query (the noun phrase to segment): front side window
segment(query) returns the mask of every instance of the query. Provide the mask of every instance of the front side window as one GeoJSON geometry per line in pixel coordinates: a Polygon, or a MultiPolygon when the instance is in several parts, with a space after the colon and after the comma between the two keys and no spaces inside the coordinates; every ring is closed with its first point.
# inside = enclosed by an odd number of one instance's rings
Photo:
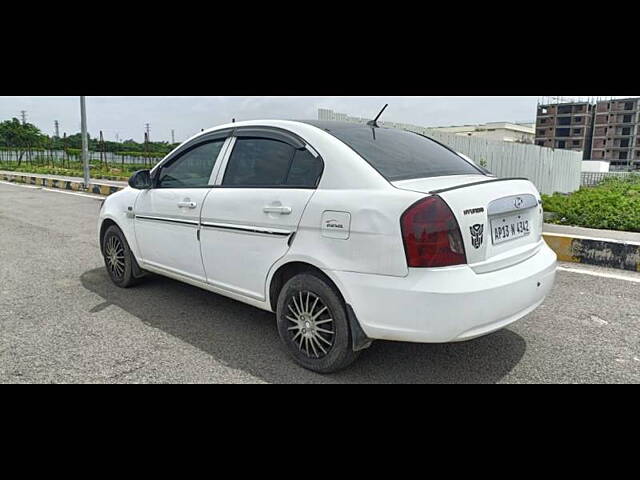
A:
{"type": "Polygon", "coordinates": [[[197,188],[209,186],[210,177],[217,158],[224,143],[224,139],[214,141],[199,145],[189,150],[173,161],[167,166],[162,168],[160,172],[160,177],[157,184],[158,188],[197,188]]]}

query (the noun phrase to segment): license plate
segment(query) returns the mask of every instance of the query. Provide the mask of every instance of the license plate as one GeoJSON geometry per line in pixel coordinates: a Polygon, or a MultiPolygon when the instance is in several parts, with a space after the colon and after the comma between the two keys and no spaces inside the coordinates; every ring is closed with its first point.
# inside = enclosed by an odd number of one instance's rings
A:
{"type": "Polygon", "coordinates": [[[520,214],[494,218],[491,220],[492,236],[493,243],[497,244],[524,237],[530,234],[530,222],[526,215],[520,214]]]}

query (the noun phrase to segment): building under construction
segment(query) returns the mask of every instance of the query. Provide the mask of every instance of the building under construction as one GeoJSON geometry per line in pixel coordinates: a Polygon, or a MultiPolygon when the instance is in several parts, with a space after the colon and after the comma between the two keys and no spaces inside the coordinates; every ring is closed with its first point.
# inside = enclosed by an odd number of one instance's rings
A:
{"type": "Polygon", "coordinates": [[[583,159],[590,159],[593,128],[593,113],[596,106],[590,102],[567,102],[569,103],[539,104],[537,110],[535,143],[540,146],[551,148],[566,149],[583,152],[583,159]]]}
{"type": "Polygon", "coordinates": [[[640,98],[628,98],[578,102],[546,102],[538,105],[537,111],[535,144],[545,147],[582,151],[584,160],[609,161],[611,170],[640,170],[640,98]]]}
{"type": "Polygon", "coordinates": [[[590,159],[609,161],[612,170],[625,169],[629,167],[633,169],[640,169],[640,98],[629,98],[627,99],[620,99],[600,101],[596,103],[592,151],[590,159]]]}

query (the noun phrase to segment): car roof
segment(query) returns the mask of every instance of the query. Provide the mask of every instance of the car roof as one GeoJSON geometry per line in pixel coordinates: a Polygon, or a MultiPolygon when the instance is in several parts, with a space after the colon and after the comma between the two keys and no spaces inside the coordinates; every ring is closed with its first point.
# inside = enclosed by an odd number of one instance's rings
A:
{"type": "Polygon", "coordinates": [[[352,129],[370,130],[372,128],[387,128],[382,126],[374,127],[366,124],[360,123],[341,121],[315,120],[296,120],[301,123],[305,123],[316,127],[326,131],[352,129]]]}

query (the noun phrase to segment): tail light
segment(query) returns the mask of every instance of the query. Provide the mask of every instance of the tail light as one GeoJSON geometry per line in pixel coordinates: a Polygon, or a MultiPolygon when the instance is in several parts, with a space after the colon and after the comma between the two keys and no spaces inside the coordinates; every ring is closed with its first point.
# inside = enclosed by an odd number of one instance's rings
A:
{"type": "Polygon", "coordinates": [[[401,227],[408,267],[439,267],[463,264],[467,263],[462,237],[458,223],[447,204],[439,196],[429,196],[417,202],[404,212],[401,218],[401,227]]]}

